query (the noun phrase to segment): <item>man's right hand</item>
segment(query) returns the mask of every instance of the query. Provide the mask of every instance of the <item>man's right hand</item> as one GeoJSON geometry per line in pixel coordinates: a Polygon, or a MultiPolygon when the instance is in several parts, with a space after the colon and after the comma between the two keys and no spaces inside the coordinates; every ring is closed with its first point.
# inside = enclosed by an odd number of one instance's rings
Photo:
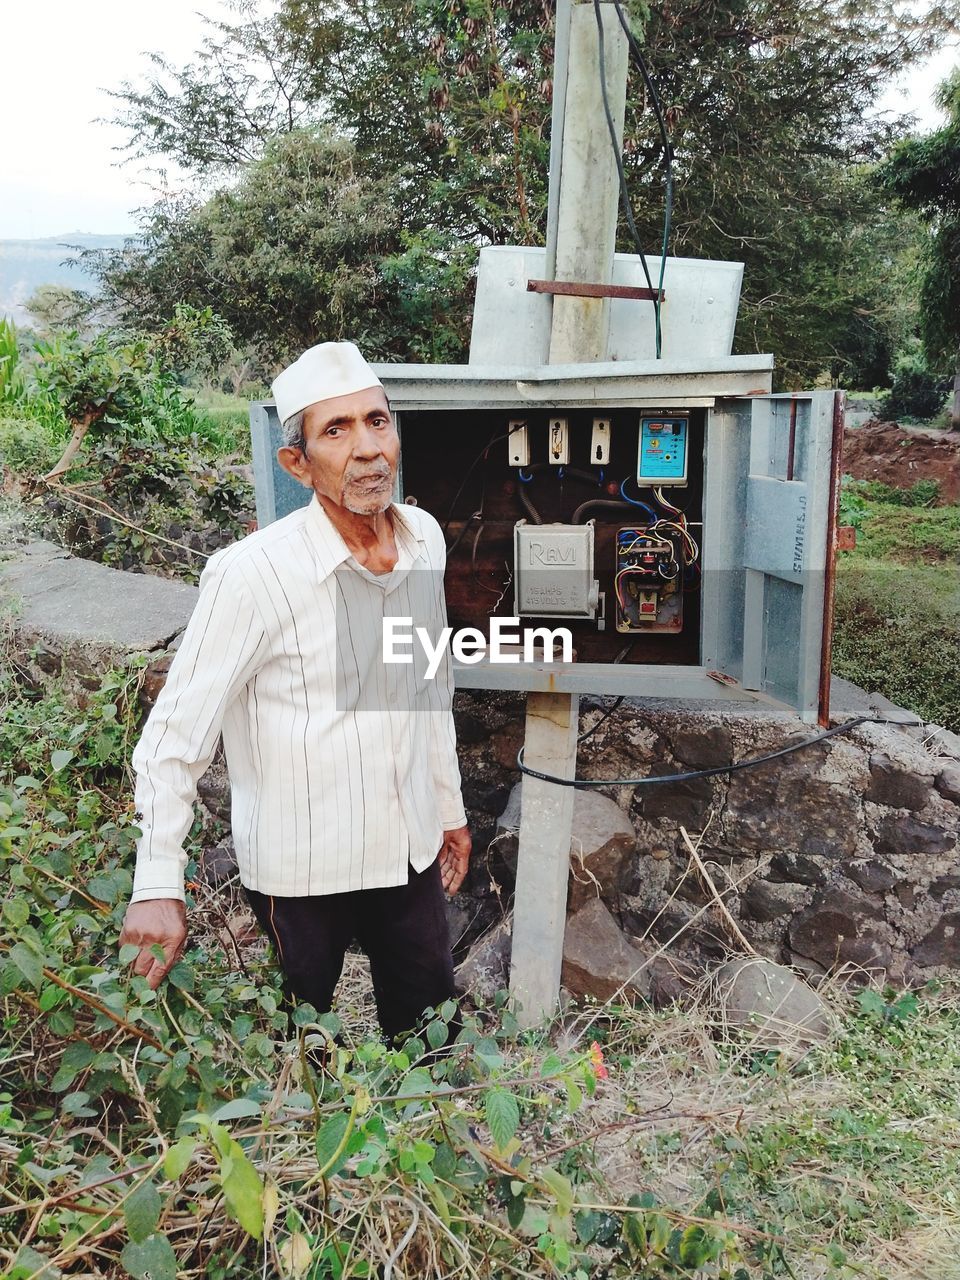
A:
{"type": "Polygon", "coordinates": [[[131,944],[139,946],[140,950],[133,963],[134,974],[146,977],[150,989],[156,989],[176,962],[185,946],[187,935],[185,903],[178,899],[154,899],[128,905],[119,941],[121,946],[131,944]],[[164,958],[162,962],[150,951],[155,944],[163,949],[164,958]]]}

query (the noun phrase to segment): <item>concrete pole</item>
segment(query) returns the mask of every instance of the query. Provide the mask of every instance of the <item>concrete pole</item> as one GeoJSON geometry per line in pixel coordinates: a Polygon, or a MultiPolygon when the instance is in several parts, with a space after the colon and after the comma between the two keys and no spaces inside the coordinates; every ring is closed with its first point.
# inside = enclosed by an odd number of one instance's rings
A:
{"type": "MultiPolygon", "coordinates": [[[[619,181],[601,94],[597,25],[592,1],[573,5],[570,28],[557,229],[556,280],[590,283],[611,283],[619,208],[619,181]]],[[[554,300],[549,362],[553,364],[601,361],[606,358],[609,327],[609,300],[556,296],[554,300]]],[[[602,2],[606,82],[610,108],[621,146],[625,115],[628,45],[612,4],[602,2]]]]}
{"type": "MultiPolygon", "coordinates": [[[[600,88],[598,32],[592,0],[571,6],[565,90],[553,100],[562,104],[551,125],[562,138],[558,204],[556,215],[556,280],[590,283],[611,283],[618,212],[618,177],[600,88]]],[[[524,776],[522,787],[522,806],[513,930],[510,990],[518,1004],[520,1025],[531,1026],[557,1013],[565,926],[574,790],[524,776]]],[[[538,693],[528,695],[525,731],[525,763],[540,771],[569,779],[575,775],[579,703],[578,695],[538,693]]],[[[558,296],[554,298],[549,364],[591,362],[606,359],[610,307],[607,300],[558,296]]],[[[625,112],[628,46],[611,3],[603,2],[606,93],[621,143],[625,112]]]]}

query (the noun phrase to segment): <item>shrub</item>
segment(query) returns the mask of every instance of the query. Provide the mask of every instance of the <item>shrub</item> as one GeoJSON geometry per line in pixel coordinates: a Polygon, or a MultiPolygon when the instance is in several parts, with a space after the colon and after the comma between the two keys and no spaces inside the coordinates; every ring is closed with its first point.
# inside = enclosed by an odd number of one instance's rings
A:
{"type": "Polygon", "coordinates": [[[935,376],[916,358],[901,362],[894,375],[889,395],[882,398],[878,405],[878,413],[881,418],[892,420],[907,418],[932,419],[942,410],[951,380],[935,376]]]}

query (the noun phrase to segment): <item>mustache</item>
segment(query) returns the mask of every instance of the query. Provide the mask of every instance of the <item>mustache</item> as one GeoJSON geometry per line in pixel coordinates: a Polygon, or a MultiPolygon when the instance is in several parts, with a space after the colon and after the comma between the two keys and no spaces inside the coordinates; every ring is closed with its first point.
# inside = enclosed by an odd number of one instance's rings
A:
{"type": "Polygon", "coordinates": [[[362,482],[377,479],[392,479],[392,471],[388,465],[383,464],[371,470],[364,470],[348,469],[344,478],[346,483],[362,482]]]}

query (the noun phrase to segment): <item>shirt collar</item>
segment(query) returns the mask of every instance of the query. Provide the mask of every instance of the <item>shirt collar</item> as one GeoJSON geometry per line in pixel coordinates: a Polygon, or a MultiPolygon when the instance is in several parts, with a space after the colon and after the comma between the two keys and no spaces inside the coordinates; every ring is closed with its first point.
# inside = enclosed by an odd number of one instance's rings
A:
{"type": "MultiPolygon", "coordinates": [[[[315,493],[307,508],[306,529],[317,559],[317,581],[322,582],[342,564],[351,558],[352,553],[317,498],[315,493]]],[[[391,503],[390,510],[395,523],[394,528],[398,543],[405,541],[413,561],[425,555],[425,539],[419,528],[405,513],[403,505],[391,503]]]]}

